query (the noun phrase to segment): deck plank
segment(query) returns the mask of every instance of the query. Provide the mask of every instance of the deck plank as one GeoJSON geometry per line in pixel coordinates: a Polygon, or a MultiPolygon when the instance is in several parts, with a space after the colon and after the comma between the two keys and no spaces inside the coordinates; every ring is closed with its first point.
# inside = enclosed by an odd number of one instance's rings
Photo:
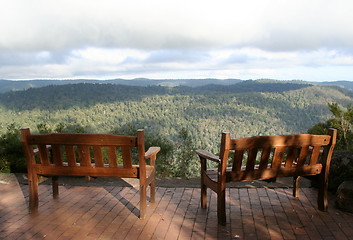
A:
{"type": "Polygon", "coordinates": [[[343,212],[334,208],[334,198],[330,195],[328,212],[324,213],[317,210],[316,202],[317,192],[316,188],[300,188],[300,198],[292,198],[292,188],[226,188],[227,203],[226,207],[227,221],[226,226],[217,225],[216,202],[216,196],[212,191],[208,191],[207,199],[209,204],[205,210],[200,207],[200,189],[182,186],[174,188],[156,187],[156,202],[147,206],[147,214],[144,220],[139,220],[139,190],[133,187],[117,186],[59,186],[59,199],[53,199],[51,195],[51,185],[39,185],[40,200],[38,213],[34,215],[28,215],[28,191],[26,185],[6,184],[0,184],[0,239],[38,239],[42,238],[55,239],[199,239],[352,239],[353,214],[343,212]]]}

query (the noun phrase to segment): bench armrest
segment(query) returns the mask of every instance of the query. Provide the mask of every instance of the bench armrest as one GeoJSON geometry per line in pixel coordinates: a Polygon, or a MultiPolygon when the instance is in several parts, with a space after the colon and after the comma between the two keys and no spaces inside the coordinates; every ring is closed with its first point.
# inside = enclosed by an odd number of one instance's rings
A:
{"type": "Polygon", "coordinates": [[[152,158],[153,156],[157,156],[155,155],[160,151],[160,147],[150,147],[146,153],[145,154],[145,159],[152,158]]]}
{"type": "Polygon", "coordinates": [[[218,156],[216,156],[212,154],[205,150],[196,150],[196,152],[200,157],[210,160],[214,162],[219,163],[221,162],[218,156]]]}

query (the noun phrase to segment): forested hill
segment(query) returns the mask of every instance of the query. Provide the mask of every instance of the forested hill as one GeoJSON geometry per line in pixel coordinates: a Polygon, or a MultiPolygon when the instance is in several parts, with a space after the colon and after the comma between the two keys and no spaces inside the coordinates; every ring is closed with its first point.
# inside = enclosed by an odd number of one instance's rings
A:
{"type": "Polygon", "coordinates": [[[62,85],[83,83],[102,84],[111,84],[133,86],[140,86],[144,87],[151,86],[158,86],[175,87],[179,86],[196,87],[200,87],[209,85],[224,86],[225,90],[229,86],[240,85],[236,88],[241,88],[249,84],[249,82],[264,83],[268,84],[272,83],[276,85],[281,82],[287,84],[310,84],[314,85],[337,86],[351,90],[353,90],[353,81],[341,81],[319,82],[314,83],[307,81],[284,81],[265,79],[250,81],[252,80],[228,79],[159,79],[155,79],[137,78],[132,80],[120,79],[103,80],[85,79],[51,80],[24,80],[20,81],[0,80],[0,93],[12,91],[20,91],[32,88],[38,88],[53,85],[62,85]]]}
{"type": "Polygon", "coordinates": [[[106,84],[89,84],[85,83],[43,87],[0,94],[0,132],[4,132],[9,124],[15,123],[21,127],[29,127],[35,131],[37,124],[45,123],[53,129],[60,123],[80,125],[90,132],[109,132],[116,128],[132,125],[150,132],[161,134],[174,141],[179,130],[185,127],[190,133],[198,147],[205,147],[216,151],[220,140],[221,131],[229,131],[234,136],[240,137],[256,135],[298,133],[302,133],[320,121],[324,121],[331,117],[327,103],[337,102],[344,107],[353,101],[353,92],[339,87],[327,87],[298,82],[245,81],[234,85],[225,86],[219,85],[213,85],[194,87],[173,87],[151,86],[147,87],[106,84]]]}

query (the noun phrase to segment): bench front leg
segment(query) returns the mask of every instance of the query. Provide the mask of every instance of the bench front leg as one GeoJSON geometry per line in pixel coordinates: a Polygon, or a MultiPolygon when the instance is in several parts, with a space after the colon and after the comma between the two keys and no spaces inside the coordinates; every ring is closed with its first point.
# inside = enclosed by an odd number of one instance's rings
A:
{"type": "Polygon", "coordinates": [[[38,175],[34,172],[28,172],[28,176],[29,194],[29,211],[30,213],[34,213],[38,211],[38,175]]]}
{"type": "Polygon", "coordinates": [[[299,184],[300,176],[294,176],[293,179],[293,196],[295,197],[299,197],[299,184]]]}
{"type": "Polygon", "coordinates": [[[58,181],[58,176],[52,176],[52,182],[53,198],[55,199],[59,197],[58,181]]]}

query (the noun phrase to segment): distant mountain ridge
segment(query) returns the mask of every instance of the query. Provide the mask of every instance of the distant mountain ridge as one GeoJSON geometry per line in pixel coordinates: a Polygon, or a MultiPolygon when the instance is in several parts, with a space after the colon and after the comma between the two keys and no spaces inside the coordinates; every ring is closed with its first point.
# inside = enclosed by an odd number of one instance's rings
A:
{"type": "MultiPolygon", "coordinates": [[[[204,79],[157,79],[137,78],[132,80],[120,79],[102,80],[86,79],[52,80],[42,79],[44,80],[23,80],[19,81],[5,80],[0,80],[0,93],[25,90],[31,88],[38,88],[53,85],[61,85],[83,83],[113,84],[132,86],[158,86],[173,87],[180,86],[197,87],[201,87],[209,85],[215,85],[226,86],[239,84],[244,84],[244,82],[249,82],[249,81],[261,83],[274,83],[297,84],[322,85],[337,86],[345,88],[353,91],[353,81],[343,81],[321,82],[312,82],[295,80],[289,81],[275,80],[267,79],[251,80],[229,79],[214,79],[210,78],[204,79]]],[[[236,87],[242,87],[240,85],[236,87]]],[[[227,87],[223,88],[227,90],[227,87]]]]}
{"type": "Polygon", "coordinates": [[[18,91],[25,90],[31,88],[37,88],[52,85],[61,85],[83,83],[113,84],[133,86],[164,86],[168,87],[183,86],[195,87],[207,85],[211,84],[222,85],[230,85],[238,83],[243,80],[237,79],[228,79],[224,80],[216,79],[166,79],[164,80],[156,79],[136,78],[131,80],[121,79],[102,80],[88,79],[59,80],[49,80],[45,79],[41,80],[22,80],[18,81],[8,80],[0,80],[0,93],[12,91],[18,91]]]}

